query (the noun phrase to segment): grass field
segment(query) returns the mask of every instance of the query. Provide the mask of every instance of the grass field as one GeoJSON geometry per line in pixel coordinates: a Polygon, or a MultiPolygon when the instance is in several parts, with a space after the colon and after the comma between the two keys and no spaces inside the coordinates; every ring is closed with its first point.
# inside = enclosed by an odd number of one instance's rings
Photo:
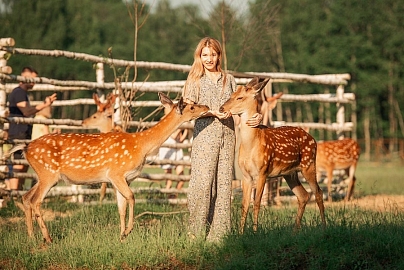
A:
{"type": "MultiPolygon", "coordinates": [[[[43,245],[39,227],[35,224],[35,239],[27,239],[23,212],[13,203],[9,203],[9,207],[0,209],[0,269],[404,269],[404,260],[402,256],[404,249],[404,230],[402,225],[404,221],[404,210],[393,203],[383,211],[374,211],[360,208],[357,204],[326,204],[327,229],[321,229],[318,210],[312,202],[307,208],[301,231],[293,232],[293,227],[296,205],[292,202],[281,207],[268,207],[261,210],[259,231],[254,234],[251,229],[251,217],[249,217],[245,234],[240,236],[237,232],[241,206],[237,200],[234,204],[232,233],[219,244],[213,244],[200,241],[190,241],[187,237],[187,213],[163,216],[157,215],[145,215],[137,219],[134,230],[122,244],[119,240],[119,221],[116,204],[90,205],[81,205],[69,203],[62,199],[51,199],[43,205],[46,222],[54,241],[51,245],[43,245]]],[[[387,164],[363,163],[358,167],[356,197],[363,197],[374,194],[387,194],[404,195],[404,168],[399,164],[387,164]]],[[[135,208],[136,214],[148,211],[163,212],[186,211],[185,207],[162,204],[137,204],[135,208]]]]}

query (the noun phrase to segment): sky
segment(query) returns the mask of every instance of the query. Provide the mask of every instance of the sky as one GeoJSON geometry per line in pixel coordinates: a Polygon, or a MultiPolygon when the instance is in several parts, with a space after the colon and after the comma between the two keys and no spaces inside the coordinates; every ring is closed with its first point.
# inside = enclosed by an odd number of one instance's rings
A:
{"type": "MultiPolygon", "coordinates": [[[[185,4],[194,4],[199,6],[201,14],[204,15],[204,13],[209,14],[209,13],[212,8],[223,0],[169,0],[170,3],[172,7],[176,7],[185,4]]],[[[246,0],[225,0],[226,3],[234,7],[236,11],[240,11],[246,10],[248,5],[248,1],[246,0]]],[[[154,6],[158,4],[159,0],[145,0],[146,3],[151,4],[154,2],[154,6]]]]}

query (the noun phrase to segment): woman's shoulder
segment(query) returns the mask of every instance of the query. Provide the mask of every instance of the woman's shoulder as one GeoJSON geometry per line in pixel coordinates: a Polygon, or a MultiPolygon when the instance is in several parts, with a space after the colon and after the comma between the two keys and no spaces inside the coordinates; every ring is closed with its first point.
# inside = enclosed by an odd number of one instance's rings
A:
{"type": "Polygon", "coordinates": [[[233,84],[235,84],[235,79],[233,75],[228,73],[224,74],[226,75],[226,80],[233,84]]]}
{"type": "Polygon", "coordinates": [[[233,75],[229,73],[225,73],[226,78],[228,79],[235,80],[234,76],[233,75]]]}

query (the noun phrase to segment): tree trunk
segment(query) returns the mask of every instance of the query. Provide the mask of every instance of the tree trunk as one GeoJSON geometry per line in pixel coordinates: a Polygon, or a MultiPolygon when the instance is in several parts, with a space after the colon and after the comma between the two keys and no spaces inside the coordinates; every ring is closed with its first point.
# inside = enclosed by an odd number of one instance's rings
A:
{"type": "Polygon", "coordinates": [[[363,124],[364,132],[365,144],[364,159],[367,161],[371,160],[370,159],[371,144],[370,131],[370,121],[369,112],[368,108],[365,108],[364,114],[363,119],[364,117],[363,124]]]}
{"type": "Polygon", "coordinates": [[[393,63],[390,62],[389,66],[389,70],[388,91],[388,104],[389,110],[388,114],[389,120],[389,138],[390,136],[389,145],[389,151],[391,155],[396,149],[397,141],[396,130],[397,132],[397,119],[395,118],[394,105],[394,92],[395,94],[393,82],[394,78],[393,69],[393,63]]]}

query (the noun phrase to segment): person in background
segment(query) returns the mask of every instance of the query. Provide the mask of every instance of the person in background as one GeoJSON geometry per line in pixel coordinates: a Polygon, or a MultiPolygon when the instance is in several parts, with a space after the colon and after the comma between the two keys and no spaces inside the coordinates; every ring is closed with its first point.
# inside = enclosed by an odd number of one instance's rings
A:
{"type": "MultiPolygon", "coordinates": [[[[194,60],[183,90],[183,96],[185,101],[209,106],[210,110],[204,117],[195,120],[191,158],[191,177],[189,185],[188,206],[190,214],[189,221],[189,235],[191,239],[202,238],[214,242],[220,241],[231,229],[231,185],[233,178],[233,174],[235,143],[235,136],[234,121],[231,114],[219,112],[220,106],[229,99],[231,94],[236,90],[236,83],[233,76],[224,72],[221,67],[222,51],[220,42],[214,38],[204,37],[198,44],[194,53],[194,60]]],[[[256,114],[247,123],[251,126],[258,126],[262,119],[262,115],[256,114]]]]}
{"type": "MultiPolygon", "coordinates": [[[[44,102],[35,106],[31,106],[28,97],[28,91],[34,87],[35,83],[31,82],[20,82],[18,87],[14,88],[8,97],[9,105],[10,117],[31,117],[41,110],[50,106],[56,98],[56,93],[46,97],[44,102]]],[[[28,124],[9,123],[8,139],[31,139],[32,131],[32,125],[28,124]]],[[[7,190],[22,190],[24,179],[10,178],[5,181],[7,190]]],[[[24,67],[20,75],[29,78],[34,78],[38,76],[38,72],[31,67],[24,67]]],[[[10,171],[19,172],[27,172],[28,166],[20,164],[11,166],[10,171]]],[[[14,159],[23,159],[22,151],[14,152],[14,159]]]]}
{"type": "MultiPolygon", "coordinates": [[[[33,124],[32,131],[31,139],[34,140],[44,135],[51,133],[49,125],[45,124],[33,124]]],[[[36,113],[34,118],[37,119],[47,119],[51,118],[51,106],[50,106],[41,110],[36,113]]]]}
{"type": "MultiPolygon", "coordinates": [[[[161,147],[159,150],[159,159],[168,159],[178,161],[184,160],[183,149],[179,148],[180,149],[165,147],[161,147]]],[[[187,137],[188,132],[187,129],[181,130],[183,129],[177,129],[164,143],[171,144],[182,143],[187,137]]],[[[165,171],[165,173],[170,174],[174,171],[172,170],[175,169],[177,175],[184,175],[184,165],[177,165],[165,164],[161,166],[165,171]]],[[[181,190],[184,184],[184,181],[179,181],[176,187],[178,191],[181,190]]],[[[172,180],[167,180],[166,185],[166,189],[170,189],[172,186],[172,180]]]]}

